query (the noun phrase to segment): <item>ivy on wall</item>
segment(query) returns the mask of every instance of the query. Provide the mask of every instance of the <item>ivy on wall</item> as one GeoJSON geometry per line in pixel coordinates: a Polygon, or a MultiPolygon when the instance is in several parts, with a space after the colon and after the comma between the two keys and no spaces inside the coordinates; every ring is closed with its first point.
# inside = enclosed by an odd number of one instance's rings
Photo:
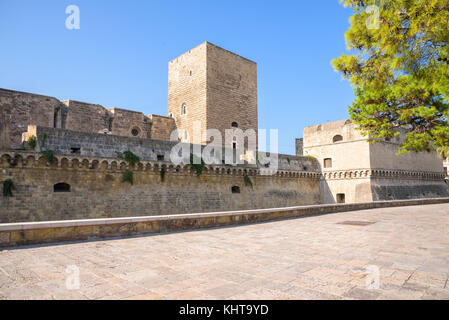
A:
{"type": "Polygon", "coordinates": [[[195,170],[196,174],[198,177],[202,175],[203,170],[205,166],[205,163],[203,159],[201,157],[201,161],[199,161],[199,158],[192,154],[190,156],[189,163],[190,167],[194,170],[195,170]],[[200,162],[202,163],[197,163],[200,162]]]}
{"type": "Polygon", "coordinates": [[[36,136],[32,135],[34,136],[29,137],[28,141],[27,142],[28,146],[32,149],[34,150],[35,149],[37,144],[37,140],[36,136]]]}
{"type": "Polygon", "coordinates": [[[304,156],[311,162],[313,163],[317,163],[318,161],[315,157],[308,155],[304,156]]]}
{"type": "Polygon", "coordinates": [[[47,136],[47,134],[45,133],[40,136],[41,143],[41,147],[44,147],[47,136]]]}
{"type": "MultiPolygon", "coordinates": [[[[129,166],[134,166],[140,162],[140,158],[136,155],[130,151],[129,150],[122,153],[117,151],[117,155],[119,159],[122,159],[127,162],[129,166]]],[[[133,185],[133,172],[130,170],[128,170],[123,173],[122,178],[122,182],[127,182],[133,185]]]]}
{"type": "Polygon", "coordinates": [[[133,185],[133,172],[130,170],[128,170],[124,172],[122,176],[122,180],[123,184],[125,182],[131,183],[129,184],[133,185]]]}
{"type": "Polygon", "coordinates": [[[3,196],[6,197],[12,197],[13,195],[12,191],[15,190],[16,190],[13,181],[10,179],[8,179],[3,182],[3,196]]]}
{"type": "Polygon", "coordinates": [[[41,153],[46,160],[49,164],[53,164],[55,161],[54,151],[50,150],[44,150],[46,151],[42,151],[41,153]]]}
{"type": "Polygon", "coordinates": [[[251,179],[250,178],[246,173],[244,176],[244,182],[245,186],[253,188],[253,184],[251,179]]]}
{"type": "Polygon", "coordinates": [[[160,171],[161,182],[163,183],[165,181],[165,177],[166,171],[165,167],[162,167],[160,171]]]}
{"type": "Polygon", "coordinates": [[[139,163],[140,162],[140,158],[136,155],[130,151],[126,151],[122,153],[121,152],[117,152],[117,154],[118,158],[119,158],[126,161],[129,165],[133,166],[139,163]]]}

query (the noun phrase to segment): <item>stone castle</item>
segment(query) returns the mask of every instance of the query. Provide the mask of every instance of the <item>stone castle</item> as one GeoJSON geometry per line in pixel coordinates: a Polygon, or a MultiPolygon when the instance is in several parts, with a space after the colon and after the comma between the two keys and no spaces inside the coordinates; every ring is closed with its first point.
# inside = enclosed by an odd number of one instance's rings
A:
{"type": "MultiPolygon", "coordinates": [[[[191,147],[194,123],[201,123],[201,130],[218,129],[225,137],[225,130],[236,128],[258,132],[257,93],[257,64],[236,54],[206,42],[169,62],[168,116],[146,115],[138,112],[69,100],[62,102],[52,97],[0,89],[0,182],[10,181],[15,185],[11,195],[0,198],[0,222],[12,222],[136,216],[268,208],[327,203],[357,202],[396,199],[428,198],[449,196],[449,190],[444,181],[443,162],[434,154],[409,154],[402,157],[395,156],[399,140],[368,144],[350,121],[342,121],[305,128],[303,139],[296,139],[296,155],[278,155],[277,170],[266,175],[267,168],[259,163],[255,165],[205,165],[200,175],[191,165],[176,165],[170,161],[170,152],[180,139],[191,147]],[[140,162],[132,165],[116,155],[129,151],[139,156],[140,162]],[[124,181],[123,174],[130,171],[134,174],[131,183],[124,181]],[[47,150],[54,154],[52,162],[44,155],[47,150]],[[175,142],[172,135],[175,129],[180,133],[175,142]],[[29,143],[34,137],[35,145],[29,143]]],[[[200,141],[203,146],[209,141],[200,141]]]]}

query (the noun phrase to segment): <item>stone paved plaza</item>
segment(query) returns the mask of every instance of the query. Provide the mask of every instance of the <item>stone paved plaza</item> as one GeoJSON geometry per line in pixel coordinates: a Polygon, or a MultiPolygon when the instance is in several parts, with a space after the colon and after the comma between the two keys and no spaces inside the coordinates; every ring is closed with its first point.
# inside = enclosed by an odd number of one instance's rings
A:
{"type": "Polygon", "coordinates": [[[103,241],[27,247],[0,251],[0,299],[449,299],[449,204],[366,210],[244,226],[103,241]],[[68,290],[65,281],[75,273],[66,273],[68,265],[79,267],[80,289],[68,290]],[[375,276],[379,270],[379,283],[375,276]]]}

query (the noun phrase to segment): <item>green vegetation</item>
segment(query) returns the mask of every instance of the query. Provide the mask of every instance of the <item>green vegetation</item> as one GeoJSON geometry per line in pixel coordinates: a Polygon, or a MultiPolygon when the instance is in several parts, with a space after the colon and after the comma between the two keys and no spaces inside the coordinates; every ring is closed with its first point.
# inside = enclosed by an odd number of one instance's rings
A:
{"type": "Polygon", "coordinates": [[[139,163],[140,162],[140,158],[136,155],[130,151],[126,151],[122,153],[121,152],[117,152],[118,158],[125,160],[129,165],[133,166],[139,163]]]}
{"type": "Polygon", "coordinates": [[[128,170],[124,172],[122,176],[122,183],[127,182],[129,182],[132,186],[133,184],[133,172],[130,170],[128,170]]]}
{"type": "Polygon", "coordinates": [[[45,134],[42,134],[40,138],[41,142],[41,147],[44,147],[47,136],[47,134],[43,133],[45,134]]]}
{"type": "Polygon", "coordinates": [[[449,2],[444,0],[413,0],[377,1],[378,7],[373,6],[375,1],[349,0],[342,0],[345,6],[352,8],[354,13],[350,20],[351,25],[345,35],[348,48],[355,54],[344,54],[331,62],[336,70],[354,86],[356,98],[349,110],[351,120],[360,127],[361,133],[370,135],[370,142],[393,138],[399,134],[399,127],[407,130],[405,141],[399,147],[399,153],[410,152],[431,151],[435,148],[443,155],[449,155],[449,50],[448,46],[449,36],[449,2]]]}
{"type": "MultiPolygon", "coordinates": [[[[140,162],[140,158],[136,155],[130,151],[126,151],[122,153],[121,152],[117,152],[117,157],[127,162],[130,167],[135,165],[139,163],[140,162]]],[[[122,182],[129,182],[132,186],[133,184],[133,172],[130,170],[128,170],[123,173],[122,178],[122,182]]]]}
{"type": "Polygon", "coordinates": [[[192,154],[190,156],[189,166],[190,164],[191,168],[195,170],[196,174],[198,177],[202,174],[205,164],[204,160],[201,157],[201,161],[199,161],[199,158],[192,154]],[[197,163],[200,162],[202,163],[197,163]]]}
{"type": "Polygon", "coordinates": [[[162,167],[160,171],[160,176],[162,184],[165,180],[165,177],[166,171],[165,167],[162,167]]]}
{"type": "Polygon", "coordinates": [[[259,154],[257,154],[257,159],[256,157],[257,162],[261,167],[262,165],[262,163],[261,158],[259,154]]]}
{"type": "Polygon", "coordinates": [[[319,162],[318,161],[315,157],[308,155],[306,155],[305,158],[307,158],[310,162],[315,163],[319,162]]]}
{"type": "Polygon", "coordinates": [[[51,150],[44,150],[46,151],[42,151],[41,153],[46,160],[49,164],[53,164],[55,161],[54,152],[51,150]]]}
{"type": "Polygon", "coordinates": [[[29,137],[28,141],[27,142],[28,146],[32,149],[36,149],[35,148],[37,144],[37,140],[36,136],[32,135],[34,136],[29,137]]]}
{"type": "Polygon", "coordinates": [[[14,184],[11,179],[8,179],[3,182],[3,196],[6,197],[12,197],[13,195],[12,191],[15,190],[16,190],[14,184]]]}
{"type": "Polygon", "coordinates": [[[253,184],[251,179],[250,178],[246,173],[244,176],[244,182],[245,186],[253,188],[253,184]]]}

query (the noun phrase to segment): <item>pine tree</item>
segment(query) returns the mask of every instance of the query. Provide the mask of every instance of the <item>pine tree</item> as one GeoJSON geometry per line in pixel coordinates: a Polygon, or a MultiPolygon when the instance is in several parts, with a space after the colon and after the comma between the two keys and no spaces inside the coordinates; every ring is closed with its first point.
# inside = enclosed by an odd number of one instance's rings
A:
{"type": "Polygon", "coordinates": [[[449,108],[449,52],[448,48],[449,34],[449,0],[408,0],[382,1],[342,0],[344,6],[352,8],[355,14],[350,18],[350,26],[345,35],[348,48],[352,54],[345,54],[332,61],[334,68],[353,85],[356,98],[349,110],[351,120],[360,127],[363,133],[369,135],[370,140],[390,139],[399,134],[399,127],[407,130],[406,140],[400,145],[399,153],[411,151],[417,152],[437,150],[443,154],[449,154],[449,128],[448,124],[449,108]]]}

